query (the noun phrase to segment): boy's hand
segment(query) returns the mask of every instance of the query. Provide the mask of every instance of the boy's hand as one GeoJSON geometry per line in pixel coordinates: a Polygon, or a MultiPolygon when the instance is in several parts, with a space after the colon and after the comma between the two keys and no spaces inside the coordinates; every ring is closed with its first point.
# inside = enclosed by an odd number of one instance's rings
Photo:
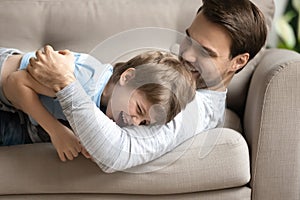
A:
{"type": "Polygon", "coordinates": [[[36,58],[31,58],[30,63],[27,68],[27,70],[33,78],[43,85],[51,89],[55,92],[57,92],[76,80],[76,79],[73,73],[74,71],[74,55],[68,50],[54,51],[52,47],[47,44],[44,48],[44,53],[40,50],[36,51],[36,58]]]}
{"type": "Polygon", "coordinates": [[[51,139],[52,143],[56,149],[58,154],[61,161],[72,160],[78,156],[79,152],[83,151],[82,150],[82,145],[81,145],[79,140],[68,127],[61,125],[56,131],[56,133],[51,136],[51,139]]]}
{"type": "Polygon", "coordinates": [[[82,146],[82,148],[81,152],[84,157],[88,159],[92,159],[91,155],[90,155],[86,149],[82,146]]]}

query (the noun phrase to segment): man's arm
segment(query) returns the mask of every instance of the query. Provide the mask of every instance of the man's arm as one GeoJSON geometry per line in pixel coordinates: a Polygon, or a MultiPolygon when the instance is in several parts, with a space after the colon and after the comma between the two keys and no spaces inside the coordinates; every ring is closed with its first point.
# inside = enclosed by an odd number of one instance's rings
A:
{"type": "Polygon", "coordinates": [[[61,104],[64,112],[71,126],[95,161],[105,172],[111,172],[123,170],[148,162],[157,158],[175,148],[176,146],[194,135],[198,120],[198,113],[195,109],[196,100],[189,104],[186,110],[165,126],[134,126],[121,128],[96,107],[96,106],[85,93],[80,84],[76,81],[57,93],[57,97],[61,104]]]}
{"type": "Polygon", "coordinates": [[[52,53],[54,51],[48,47],[42,55],[37,54],[37,60],[31,60],[31,66],[28,67],[28,71],[41,83],[57,92],[57,97],[69,122],[75,133],[80,139],[82,144],[88,151],[95,161],[103,171],[110,172],[124,170],[134,166],[148,162],[157,158],[171,150],[184,141],[194,135],[197,124],[200,111],[197,111],[195,101],[189,104],[185,112],[181,113],[176,119],[163,126],[144,126],[120,128],[103,113],[99,110],[91,99],[85,92],[80,84],[73,78],[69,78],[73,73],[70,63],[66,61],[69,57],[68,53],[66,60],[62,59],[58,64],[60,57],[56,60],[57,55],[52,53]],[[68,73],[68,78],[63,75],[68,73]]]}

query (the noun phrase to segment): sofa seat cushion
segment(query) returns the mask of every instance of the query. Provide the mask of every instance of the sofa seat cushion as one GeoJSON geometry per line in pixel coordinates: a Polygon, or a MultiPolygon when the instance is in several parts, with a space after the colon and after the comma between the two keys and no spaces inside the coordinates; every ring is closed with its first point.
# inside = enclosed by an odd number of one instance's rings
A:
{"type": "Polygon", "coordinates": [[[48,143],[5,147],[0,147],[0,157],[1,169],[0,174],[1,180],[0,195],[9,194],[26,194],[79,193],[99,193],[156,194],[171,194],[213,190],[243,186],[249,182],[250,176],[250,169],[248,147],[243,137],[237,132],[231,129],[219,128],[202,133],[187,141],[169,153],[147,164],[136,167],[126,171],[107,174],[101,171],[97,165],[81,156],[72,161],[62,163],[59,159],[55,150],[52,145],[48,143]]]}

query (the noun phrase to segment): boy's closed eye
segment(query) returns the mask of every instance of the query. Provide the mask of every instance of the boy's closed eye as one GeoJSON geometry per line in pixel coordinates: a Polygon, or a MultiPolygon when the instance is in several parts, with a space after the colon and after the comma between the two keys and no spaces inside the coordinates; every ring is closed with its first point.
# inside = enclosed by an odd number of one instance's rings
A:
{"type": "MultiPolygon", "coordinates": [[[[138,104],[137,105],[137,114],[141,116],[142,117],[143,117],[147,114],[146,113],[142,107],[138,104]]],[[[146,120],[142,120],[144,121],[141,121],[139,125],[149,125],[150,123],[150,122],[146,120]]]]}

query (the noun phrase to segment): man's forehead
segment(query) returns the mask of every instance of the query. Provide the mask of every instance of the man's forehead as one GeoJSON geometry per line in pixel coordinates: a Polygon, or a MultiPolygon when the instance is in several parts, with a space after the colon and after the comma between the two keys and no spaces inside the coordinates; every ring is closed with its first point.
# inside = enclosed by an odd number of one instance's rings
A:
{"type": "MultiPolygon", "coordinates": [[[[212,57],[218,57],[218,53],[217,52],[214,48],[209,45],[206,44],[206,41],[201,41],[197,40],[197,37],[193,36],[194,34],[191,35],[189,29],[186,29],[186,33],[187,37],[189,37],[194,45],[195,47],[196,45],[197,49],[202,49],[200,50],[205,52],[212,57]]],[[[198,32],[194,33],[197,34],[197,33],[198,32]]]]}
{"type": "Polygon", "coordinates": [[[220,25],[212,22],[207,19],[203,13],[203,11],[200,11],[195,18],[190,26],[186,31],[187,35],[190,37],[200,45],[207,50],[213,52],[217,54],[217,56],[227,56],[227,51],[230,52],[231,42],[231,38],[229,34],[226,29],[220,25]]]}

